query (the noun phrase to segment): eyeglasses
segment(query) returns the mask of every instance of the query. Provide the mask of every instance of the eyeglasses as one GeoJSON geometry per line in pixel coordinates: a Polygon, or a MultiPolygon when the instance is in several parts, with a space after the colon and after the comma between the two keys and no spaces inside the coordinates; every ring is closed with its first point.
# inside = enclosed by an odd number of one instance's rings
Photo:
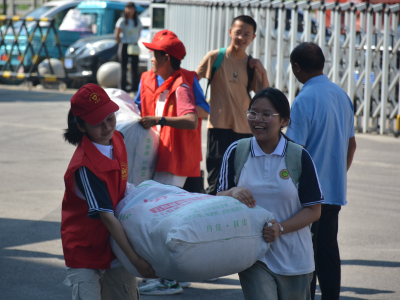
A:
{"type": "Polygon", "coordinates": [[[246,111],[247,117],[247,119],[253,121],[257,119],[257,116],[260,116],[260,120],[263,122],[269,122],[273,116],[279,115],[280,114],[263,113],[259,113],[252,111],[246,111]]]}
{"type": "Polygon", "coordinates": [[[238,38],[239,37],[245,38],[246,39],[250,39],[253,35],[249,33],[241,33],[236,31],[235,33],[234,31],[234,36],[238,38]]]}

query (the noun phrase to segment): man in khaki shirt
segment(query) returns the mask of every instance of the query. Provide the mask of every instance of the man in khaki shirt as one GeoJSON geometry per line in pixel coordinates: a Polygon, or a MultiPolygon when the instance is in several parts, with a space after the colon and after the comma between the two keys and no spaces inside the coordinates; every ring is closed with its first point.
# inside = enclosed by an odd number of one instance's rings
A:
{"type": "MultiPolygon", "coordinates": [[[[209,186],[206,193],[215,195],[217,190],[219,175],[223,156],[225,152],[232,143],[240,139],[252,136],[247,121],[246,113],[250,102],[250,98],[246,88],[250,85],[250,91],[257,92],[265,87],[269,86],[266,70],[259,59],[252,58],[248,62],[248,56],[246,53],[246,49],[256,36],[256,22],[249,16],[242,15],[234,18],[229,33],[231,40],[231,44],[227,48],[223,61],[214,76],[211,83],[210,110],[211,110],[208,124],[207,147],[206,162],[208,174],[208,182],[209,186]],[[255,69],[253,81],[249,83],[248,78],[247,63],[250,67],[255,69]]],[[[197,72],[199,79],[204,78],[210,79],[212,67],[218,56],[219,49],[208,52],[198,67],[197,72]]]]}

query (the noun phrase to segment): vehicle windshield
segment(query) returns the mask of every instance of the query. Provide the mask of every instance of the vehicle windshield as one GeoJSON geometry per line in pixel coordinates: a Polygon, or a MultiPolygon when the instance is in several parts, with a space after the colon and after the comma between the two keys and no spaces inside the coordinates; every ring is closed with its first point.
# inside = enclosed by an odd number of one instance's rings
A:
{"type": "Polygon", "coordinates": [[[32,17],[36,19],[40,18],[42,15],[51,9],[55,7],[53,6],[43,6],[31,12],[24,16],[26,17],[24,18],[28,17],[32,17]]]}

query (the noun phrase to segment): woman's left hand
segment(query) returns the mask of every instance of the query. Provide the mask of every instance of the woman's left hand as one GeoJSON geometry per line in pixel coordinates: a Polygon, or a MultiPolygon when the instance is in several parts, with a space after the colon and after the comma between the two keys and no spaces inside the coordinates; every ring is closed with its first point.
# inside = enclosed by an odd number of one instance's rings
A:
{"type": "Polygon", "coordinates": [[[274,242],[277,238],[279,235],[280,231],[280,227],[277,221],[275,220],[270,220],[269,223],[273,224],[271,225],[273,226],[268,227],[268,222],[266,223],[265,224],[263,230],[263,236],[264,240],[268,243],[274,242]]]}

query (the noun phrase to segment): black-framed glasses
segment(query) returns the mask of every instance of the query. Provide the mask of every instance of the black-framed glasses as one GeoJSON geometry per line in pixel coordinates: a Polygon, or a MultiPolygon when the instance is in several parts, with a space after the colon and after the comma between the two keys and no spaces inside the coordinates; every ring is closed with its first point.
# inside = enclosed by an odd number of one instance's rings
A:
{"type": "Polygon", "coordinates": [[[252,111],[248,110],[250,111],[246,111],[247,117],[247,119],[253,121],[257,119],[257,116],[260,116],[260,121],[265,122],[269,122],[273,116],[279,115],[280,114],[263,113],[259,113],[252,111]]]}

